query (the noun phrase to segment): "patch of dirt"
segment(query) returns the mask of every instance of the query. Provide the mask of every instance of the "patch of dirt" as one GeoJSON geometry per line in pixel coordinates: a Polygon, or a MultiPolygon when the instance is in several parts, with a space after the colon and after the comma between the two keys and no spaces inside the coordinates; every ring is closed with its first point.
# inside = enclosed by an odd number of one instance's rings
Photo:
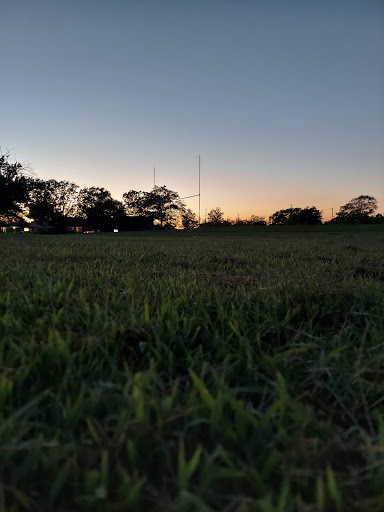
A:
{"type": "Polygon", "coordinates": [[[364,250],[356,246],[352,245],[348,245],[343,248],[345,250],[347,250],[353,252],[361,252],[364,250]]]}
{"type": "Polygon", "coordinates": [[[363,258],[360,263],[358,267],[356,268],[354,273],[354,277],[363,277],[371,279],[380,280],[384,280],[384,260],[370,260],[363,258]]]}
{"type": "Polygon", "coordinates": [[[117,351],[118,365],[120,369],[124,367],[124,360],[129,359],[133,357],[141,357],[143,352],[143,343],[147,343],[150,338],[149,333],[145,329],[141,328],[129,328],[120,335],[118,340],[116,340],[117,351]]]}
{"type": "Polygon", "coordinates": [[[143,255],[139,257],[139,262],[142,264],[146,265],[155,264],[163,261],[167,261],[169,257],[166,253],[165,253],[161,251],[157,252],[144,254],[143,255]]]}
{"type": "Polygon", "coordinates": [[[285,251],[283,251],[276,254],[275,255],[276,258],[285,260],[289,259],[290,261],[293,257],[293,254],[289,252],[285,251]]]}
{"type": "Polygon", "coordinates": [[[354,470],[360,470],[365,467],[366,462],[364,446],[356,440],[350,441],[342,444],[338,441],[331,442],[321,445],[317,438],[313,439],[303,437],[299,443],[300,448],[299,453],[295,453],[302,459],[301,464],[308,467],[306,468],[313,471],[324,470],[329,464],[335,471],[349,475],[354,470]]]}
{"type": "Polygon", "coordinates": [[[225,272],[217,271],[212,272],[204,273],[199,273],[198,275],[206,280],[212,281],[211,282],[223,284],[229,286],[234,286],[238,285],[256,283],[257,281],[256,277],[251,275],[232,275],[225,272]]]}
{"type": "Polygon", "coordinates": [[[244,258],[236,257],[227,257],[221,258],[217,257],[213,257],[212,259],[211,257],[210,263],[212,263],[220,265],[230,264],[234,266],[238,266],[241,267],[247,265],[248,261],[244,258]]]}
{"type": "Polygon", "coordinates": [[[179,261],[175,263],[175,267],[176,266],[184,270],[188,270],[194,267],[187,261],[179,261]]]}
{"type": "Polygon", "coordinates": [[[337,258],[327,256],[323,255],[320,255],[316,257],[316,260],[325,263],[339,263],[340,260],[337,258]]]}

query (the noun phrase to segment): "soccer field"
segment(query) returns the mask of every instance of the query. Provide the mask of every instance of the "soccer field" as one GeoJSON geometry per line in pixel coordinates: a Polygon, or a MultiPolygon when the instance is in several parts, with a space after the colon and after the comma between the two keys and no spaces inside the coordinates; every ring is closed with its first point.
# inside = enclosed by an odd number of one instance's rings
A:
{"type": "Polygon", "coordinates": [[[0,235],[0,511],[140,511],[311,512],[350,511],[383,512],[384,497],[384,227],[372,226],[285,228],[260,227],[203,229],[191,231],[50,236],[21,234],[0,235]]]}

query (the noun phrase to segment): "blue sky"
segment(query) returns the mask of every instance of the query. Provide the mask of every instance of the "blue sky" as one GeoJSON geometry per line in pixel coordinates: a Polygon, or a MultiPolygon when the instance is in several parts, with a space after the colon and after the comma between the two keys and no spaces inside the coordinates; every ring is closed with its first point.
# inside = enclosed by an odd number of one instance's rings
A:
{"type": "MultiPolygon", "coordinates": [[[[39,177],[72,180],[82,186],[105,186],[118,199],[129,189],[149,190],[153,185],[153,169],[156,165],[157,183],[178,191],[183,196],[197,193],[198,157],[201,153],[201,213],[220,205],[227,216],[269,215],[281,207],[314,205],[324,211],[325,219],[351,198],[361,194],[371,194],[379,199],[380,211],[384,213],[384,3],[380,0],[285,1],[215,0],[174,1],[162,0],[1,0],[0,7],[2,22],[0,37],[2,79],[0,83],[1,103],[0,142],[2,149],[15,148],[13,154],[20,162],[29,161],[39,177]]],[[[192,198],[187,204],[197,212],[198,202],[192,198]]]]}

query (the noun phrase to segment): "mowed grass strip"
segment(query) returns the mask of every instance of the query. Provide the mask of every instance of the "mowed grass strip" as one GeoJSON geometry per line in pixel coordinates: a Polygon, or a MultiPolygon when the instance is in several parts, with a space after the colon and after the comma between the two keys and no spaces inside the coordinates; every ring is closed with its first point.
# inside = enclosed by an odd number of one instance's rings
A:
{"type": "Polygon", "coordinates": [[[384,260],[384,230],[324,228],[286,230],[263,228],[143,234],[48,236],[8,235],[0,236],[0,511],[23,511],[207,511],[268,512],[383,511],[384,496],[384,282],[381,271],[384,260]]]}

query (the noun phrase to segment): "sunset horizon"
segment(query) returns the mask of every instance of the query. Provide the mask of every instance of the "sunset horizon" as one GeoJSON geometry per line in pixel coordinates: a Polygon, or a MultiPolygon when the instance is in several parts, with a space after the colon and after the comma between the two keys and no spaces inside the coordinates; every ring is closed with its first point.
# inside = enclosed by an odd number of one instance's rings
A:
{"type": "MultiPolygon", "coordinates": [[[[153,170],[156,166],[156,182],[178,192],[181,197],[198,194],[198,155],[201,155],[201,215],[219,205],[227,217],[269,216],[281,208],[314,206],[323,211],[325,221],[350,199],[365,193],[377,197],[380,212],[384,212],[384,105],[383,32],[384,10],[381,1],[291,2],[209,2],[179,3],[168,0],[160,3],[85,1],[81,3],[16,0],[1,6],[0,11],[7,23],[0,34],[0,44],[9,50],[1,56],[5,72],[0,87],[5,102],[0,129],[1,150],[12,149],[11,158],[30,163],[39,178],[73,181],[81,187],[104,186],[118,200],[127,190],[150,190],[153,186],[153,170]],[[13,37],[14,26],[18,27],[18,37],[13,37]]],[[[194,197],[185,202],[198,215],[198,203],[194,197]]]]}

